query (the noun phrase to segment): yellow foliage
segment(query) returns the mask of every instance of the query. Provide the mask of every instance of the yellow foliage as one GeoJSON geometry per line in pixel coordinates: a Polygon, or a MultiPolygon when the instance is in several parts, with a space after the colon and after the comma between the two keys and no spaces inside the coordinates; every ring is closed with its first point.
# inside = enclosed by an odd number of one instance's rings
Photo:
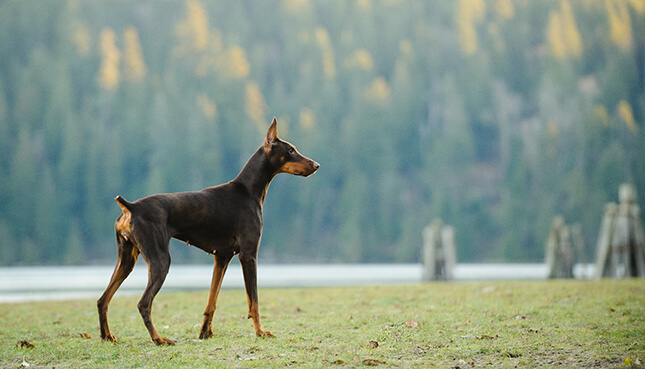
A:
{"type": "Polygon", "coordinates": [[[86,57],[89,55],[91,48],[91,36],[87,26],[83,23],[79,23],[76,28],[72,36],[72,41],[76,48],[77,54],[82,57],[86,57]]]}
{"type": "Polygon", "coordinates": [[[513,4],[511,0],[497,0],[495,4],[495,10],[498,15],[502,18],[505,19],[512,19],[515,13],[513,4]]]}
{"type": "Polygon", "coordinates": [[[476,28],[476,24],[484,18],[486,11],[486,4],[484,0],[459,0],[457,13],[458,39],[464,54],[471,55],[477,51],[478,47],[478,40],[476,28]]]}
{"type": "Polygon", "coordinates": [[[472,55],[477,51],[478,45],[477,33],[473,25],[464,23],[463,25],[460,25],[459,36],[459,41],[462,48],[463,53],[467,55],[472,55]]]}
{"type": "Polygon", "coordinates": [[[198,77],[204,77],[210,72],[219,69],[231,74],[235,78],[240,78],[238,75],[247,76],[248,63],[242,63],[239,67],[230,65],[236,61],[231,61],[231,57],[235,58],[239,56],[225,53],[223,43],[221,30],[210,30],[208,14],[199,0],[186,0],[186,6],[185,15],[181,22],[175,26],[175,33],[178,37],[179,43],[173,50],[173,56],[180,58],[188,57],[189,64],[194,67],[193,72],[198,77]]]}
{"type": "Polygon", "coordinates": [[[562,36],[563,32],[562,20],[560,14],[556,11],[552,10],[549,15],[549,21],[547,29],[547,36],[549,44],[551,47],[551,51],[555,58],[560,59],[564,59],[567,54],[566,50],[565,41],[562,36]]]}
{"type": "Polygon", "coordinates": [[[632,44],[632,31],[631,20],[626,2],[622,0],[605,0],[605,5],[607,10],[610,29],[610,37],[613,43],[623,50],[627,50],[631,48],[632,44]]]}
{"type": "Polygon", "coordinates": [[[299,117],[300,125],[307,130],[311,130],[311,129],[315,128],[315,119],[313,111],[309,108],[305,107],[300,110],[299,117]]]}
{"type": "Polygon", "coordinates": [[[176,26],[175,30],[180,39],[181,44],[176,48],[175,53],[180,55],[184,55],[194,51],[202,51],[206,49],[209,43],[209,25],[208,16],[201,3],[197,0],[186,0],[186,14],[184,20],[176,26]]]}
{"type": "Polygon", "coordinates": [[[390,93],[390,88],[386,81],[383,77],[377,77],[372,83],[372,84],[365,89],[364,94],[366,99],[372,101],[381,103],[385,102],[389,99],[390,93]]]}
{"type": "Polygon", "coordinates": [[[331,44],[330,40],[329,35],[326,29],[322,27],[318,27],[315,31],[316,39],[322,49],[330,47],[331,44]]]}
{"type": "Polygon", "coordinates": [[[634,133],[638,133],[638,127],[635,121],[631,105],[625,100],[621,100],[617,108],[619,117],[624,121],[629,130],[634,133]]]}
{"type": "Polygon", "coordinates": [[[581,38],[570,2],[567,0],[563,0],[561,4],[563,33],[569,54],[575,56],[580,56],[582,52],[582,42],[581,38]]]}
{"type": "Polygon", "coordinates": [[[315,32],[316,38],[322,52],[322,56],[323,72],[326,78],[330,79],[336,76],[336,68],[334,58],[334,54],[329,35],[326,29],[322,27],[318,27],[315,32]]]}
{"type": "Polygon", "coordinates": [[[357,0],[357,2],[360,8],[367,10],[371,9],[372,5],[371,0],[357,0]]]}
{"type": "Polygon", "coordinates": [[[467,0],[470,4],[470,10],[472,15],[472,19],[477,20],[475,21],[480,21],[484,18],[486,11],[486,4],[484,0],[467,0]]]}
{"type": "Polygon", "coordinates": [[[285,11],[289,14],[293,15],[298,13],[308,5],[308,0],[282,0],[282,6],[285,11]]]}
{"type": "Polygon", "coordinates": [[[198,0],[191,0],[187,2],[188,14],[188,21],[189,21],[194,50],[204,50],[208,44],[209,30],[209,23],[207,14],[201,4],[198,0]]]}
{"type": "Polygon", "coordinates": [[[199,94],[197,97],[197,104],[202,110],[205,116],[210,119],[214,119],[217,115],[217,107],[214,101],[211,100],[207,95],[203,94],[199,94]]]}
{"type": "Polygon", "coordinates": [[[119,67],[120,58],[121,54],[116,45],[116,37],[114,31],[110,28],[103,28],[100,35],[101,45],[101,66],[99,72],[99,82],[102,88],[109,90],[113,89],[118,86],[120,80],[119,67]]]}
{"type": "Polygon", "coordinates": [[[143,55],[137,30],[133,27],[128,27],[124,32],[124,46],[125,72],[126,79],[135,80],[139,80],[144,77],[147,71],[146,65],[143,59],[143,55]]]}
{"type": "Polygon", "coordinates": [[[354,52],[348,57],[346,58],[345,62],[345,66],[350,69],[359,69],[365,71],[369,71],[373,69],[374,63],[373,59],[370,53],[363,49],[359,49],[354,52]]]}
{"type": "Polygon", "coordinates": [[[238,79],[242,79],[248,77],[250,73],[250,65],[246,57],[246,54],[243,48],[237,45],[235,45],[228,50],[224,67],[228,75],[232,76],[234,78],[238,79]]]}
{"type": "Polygon", "coordinates": [[[628,1],[632,7],[638,14],[643,15],[645,12],[645,0],[628,0],[628,1]]]}
{"type": "Polygon", "coordinates": [[[569,0],[562,0],[560,12],[553,10],[549,13],[549,22],[547,28],[547,39],[554,57],[558,59],[564,59],[570,56],[576,57],[581,55],[582,51],[582,41],[569,0]]]}
{"type": "Polygon", "coordinates": [[[260,130],[264,129],[266,124],[265,119],[266,102],[258,84],[254,81],[249,81],[246,85],[246,105],[245,110],[247,114],[260,130]]]}

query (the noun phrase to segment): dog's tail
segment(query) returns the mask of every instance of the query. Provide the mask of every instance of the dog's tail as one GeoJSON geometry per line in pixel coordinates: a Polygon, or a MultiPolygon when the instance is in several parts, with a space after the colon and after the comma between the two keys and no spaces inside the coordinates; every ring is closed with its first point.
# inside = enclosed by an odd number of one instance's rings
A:
{"type": "Polygon", "coordinates": [[[115,199],[121,208],[124,214],[125,213],[130,213],[133,207],[133,204],[129,202],[122,197],[121,196],[117,196],[115,199]]]}
{"type": "Polygon", "coordinates": [[[117,196],[115,199],[120,207],[121,207],[122,213],[117,219],[115,224],[115,228],[116,232],[122,236],[126,241],[130,240],[133,230],[132,223],[131,225],[132,214],[131,210],[134,204],[130,203],[121,196],[117,196]]]}

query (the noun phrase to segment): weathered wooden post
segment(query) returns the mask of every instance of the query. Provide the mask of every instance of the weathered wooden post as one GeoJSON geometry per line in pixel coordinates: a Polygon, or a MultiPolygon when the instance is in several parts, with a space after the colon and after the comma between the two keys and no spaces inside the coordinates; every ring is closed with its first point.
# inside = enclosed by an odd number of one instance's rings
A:
{"type": "Polygon", "coordinates": [[[610,277],[618,278],[629,277],[645,277],[645,238],[643,234],[642,223],[640,216],[640,210],[636,202],[636,190],[632,184],[622,184],[619,189],[619,204],[609,203],[605,206],[605,212],[598,239],[595,273],[595,278],[610,277]]]}
{"type": "Polygon", "coordinates": [[[424,228],[423,233],[424,244],[423,253],[423,281],[440,280],[453,280],[453,270],[456,263],[456,250],[454,236],[454,228],[450,226],[443,226],[442,222],[439,218],[424,228]]]}
{"type": "Polygon", "coordinates": [[[588,272],[587,256],[585,247],[584,240],[582,233],[582,227],[578,222],[571,227],[571,235],[572,239],[573,251],[575,256],[573,260],[573,264],[579,263],[583,267],[580,271],[579,278],[587,279],[592,277],[588,272]]]}
{"type": "Polygon", "coordinates": [[[546,246],[546,262],[549,268],[548,278],[573,278],[573,269],[574,259],[569,228],[566,224],[562,216],[556,216],[553,220],[546,246]]]}
{"type": "Polygon", "coordinates": [[[585,264],[587,263],[587,259],[584,242],[584,239],[582,235],[582,226],[578,223],[571,226],[571,232],[573,248],[574,252],[576,256],[574,259],[574,265],[577,261],[577,263],[585,264]]]}

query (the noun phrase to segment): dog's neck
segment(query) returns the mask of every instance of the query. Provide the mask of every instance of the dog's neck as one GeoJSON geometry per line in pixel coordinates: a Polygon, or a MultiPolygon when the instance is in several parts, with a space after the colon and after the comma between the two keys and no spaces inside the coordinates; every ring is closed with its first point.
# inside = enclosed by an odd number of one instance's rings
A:
{"type": "Polygon", "coordinates": [[[249,192],[255,197],[259,198],[261,204],[263,204],[269,185],[276,173],[276,169],[272,166],[265,153],[264,149],[261,146],[249,159],[243,168],[232,182],[240,184],[246,187],[249,192]]]}

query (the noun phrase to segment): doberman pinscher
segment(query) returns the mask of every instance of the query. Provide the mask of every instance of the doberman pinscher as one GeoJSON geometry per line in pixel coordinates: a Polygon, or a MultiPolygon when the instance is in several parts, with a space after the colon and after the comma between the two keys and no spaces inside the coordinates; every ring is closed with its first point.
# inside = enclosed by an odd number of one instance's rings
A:
{"type": "Polygon", "coordinates": [[[139,255],[143,255],[148,268],[148,284],[138,304],[139,311],[153,341],[158,345],[173,345],[175,341],[160,336],[152,323],[151,312],[153,300],[164,282],[170,267],[169,239],[175,238],[214,255],[214,267],[210,291],[199,338],[205,339],[213,336],[212,321],[223,277],[230,261],[237,253],[242,267],[249,310],[248,317],[253,320],[255,332],[258,336],[274,336],[261,327],[257,291],[257,258],[263,223],[263,203],[271,180],[280,172],[307,177],[320,168],[318,163],[301,155],[292,144],[277,138],[277,122],[274,117],[262,146],[251,157],[235,179],[227,183],[200,191],[153,195],[130,203],[118,195],[116,199],[122,211],[115,224],[115,230],[118,247],[118,261],[108,286],[97,302],[102,340],[116,341],[108,326],[107,315],[108,306],[113,295],[133,269],[139,255]]]}

